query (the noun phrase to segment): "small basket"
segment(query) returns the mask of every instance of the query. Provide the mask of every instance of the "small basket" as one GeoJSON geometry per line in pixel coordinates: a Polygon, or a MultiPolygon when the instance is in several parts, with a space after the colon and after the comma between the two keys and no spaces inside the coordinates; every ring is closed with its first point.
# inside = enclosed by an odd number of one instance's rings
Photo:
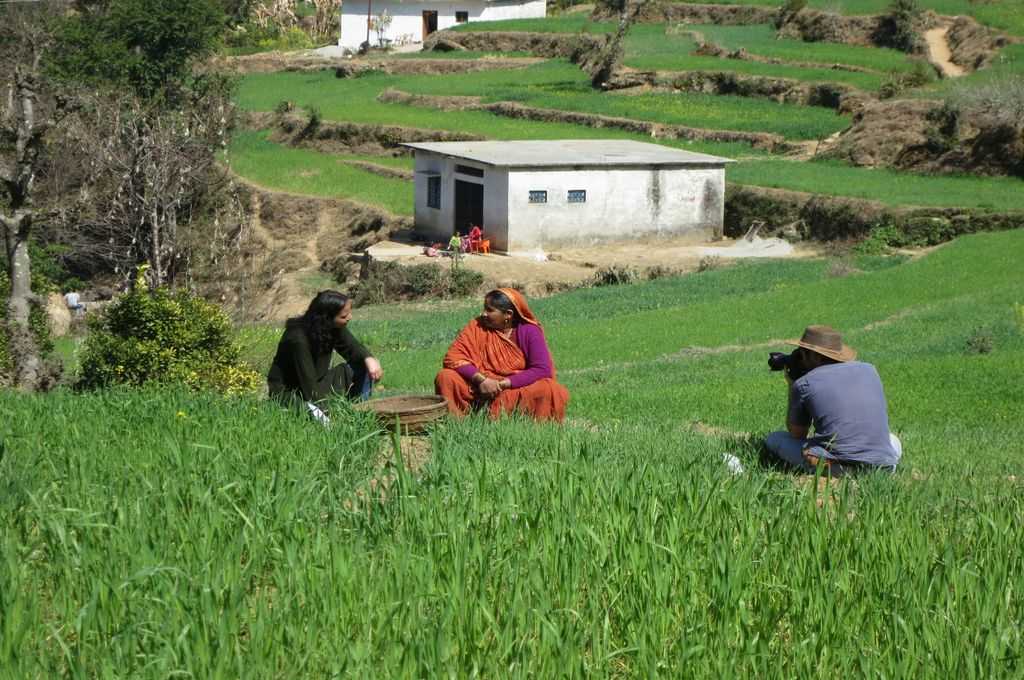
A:
{"type": "Polygon", "coordinates": [[[361,402],[352,406],[356,410],[374,412],[381,425],[390,431],[394,431],[397,419],[401,429],[401,434],[418,434],[424,432],[427,426],[445,416],[448,412],[445,399],[436,395],[407,394],[361,402]]]}

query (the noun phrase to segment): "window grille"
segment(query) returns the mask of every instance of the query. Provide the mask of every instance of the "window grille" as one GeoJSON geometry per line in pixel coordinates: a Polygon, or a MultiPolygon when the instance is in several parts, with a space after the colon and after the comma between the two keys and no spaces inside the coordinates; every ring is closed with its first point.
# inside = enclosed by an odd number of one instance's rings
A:
{"type": "Polygon", "coordinates": [[[529,190],[529,202],[538,204],[543,203],[547,203],[547,190],[529,190]]]}
{"type": "Polygon", "coordinates": [[[568,190],[568,203],[586,203],[586,190],[568,190]]]}
{"type": "Polygon", "coordinates": [[[456,23],[464,23],[468,22],[468,11],[455,11],[455,19],[456,23]]]}
{"type": "Polygon", "coordinates": [[[428,178],[427,189],[427,204],[428,208],[441,209],[441,176],[433,176],[428,178]]]}

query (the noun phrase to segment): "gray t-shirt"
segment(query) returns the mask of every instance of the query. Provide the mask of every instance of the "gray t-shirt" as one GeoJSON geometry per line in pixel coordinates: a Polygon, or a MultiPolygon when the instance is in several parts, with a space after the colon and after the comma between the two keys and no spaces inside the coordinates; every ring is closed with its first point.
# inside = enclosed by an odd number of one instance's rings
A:
{"type": "Polygon", "coordinates": [[[898,463],[897,455],[891,444],[886,402],[880,378],[875,368],[870,364],[859,362],[848,362],[820,366],[794,382],[790,390],[788,421],[794,425],[814,426],[814,435],[809,441],[825,449],[825,457],[876,465],[894,465],[898,463]]]}

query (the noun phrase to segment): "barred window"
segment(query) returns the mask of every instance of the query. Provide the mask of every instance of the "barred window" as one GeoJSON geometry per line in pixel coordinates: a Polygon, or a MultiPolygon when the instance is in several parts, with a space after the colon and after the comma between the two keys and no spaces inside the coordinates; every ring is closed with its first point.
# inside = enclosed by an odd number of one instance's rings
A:
{"type": "Polygon", "coordinates": [[[568,190],[568,203],[586,203],[586,190],[568,190]]]}
{"type": "Polygon", "coordinates": [[[529,190],[529,203],[547,203],[547,190],[529,190]]]}
{"type": "Polygon", "coordinates": [[[441,209],[441,176],[432,176],[428,177],[427,192],[427,206],[436,209],[441,209]]]}
{"type": "Polygon", "coordinates": [[[468,11],[455,11],[455,19],[456,23],[464,23],[468,22],[468,11]]]}

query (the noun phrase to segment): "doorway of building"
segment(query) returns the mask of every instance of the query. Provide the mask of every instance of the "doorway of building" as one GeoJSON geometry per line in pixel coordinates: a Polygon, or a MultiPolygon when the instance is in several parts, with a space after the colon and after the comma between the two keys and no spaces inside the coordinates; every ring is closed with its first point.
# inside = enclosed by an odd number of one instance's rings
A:
{"type": "Polygon", "coordinates": [[[467,234],[473,225],[483,227],[483,215],[484,187],[480,184],[456,180],[455,185],[455,228],[462,234],[467,234]]]}
{"type": "Polygon", "coordinates": [[[424,42],[427,37],[438,29],[438,11],[422,11],[422,38],[424,42]]]}

